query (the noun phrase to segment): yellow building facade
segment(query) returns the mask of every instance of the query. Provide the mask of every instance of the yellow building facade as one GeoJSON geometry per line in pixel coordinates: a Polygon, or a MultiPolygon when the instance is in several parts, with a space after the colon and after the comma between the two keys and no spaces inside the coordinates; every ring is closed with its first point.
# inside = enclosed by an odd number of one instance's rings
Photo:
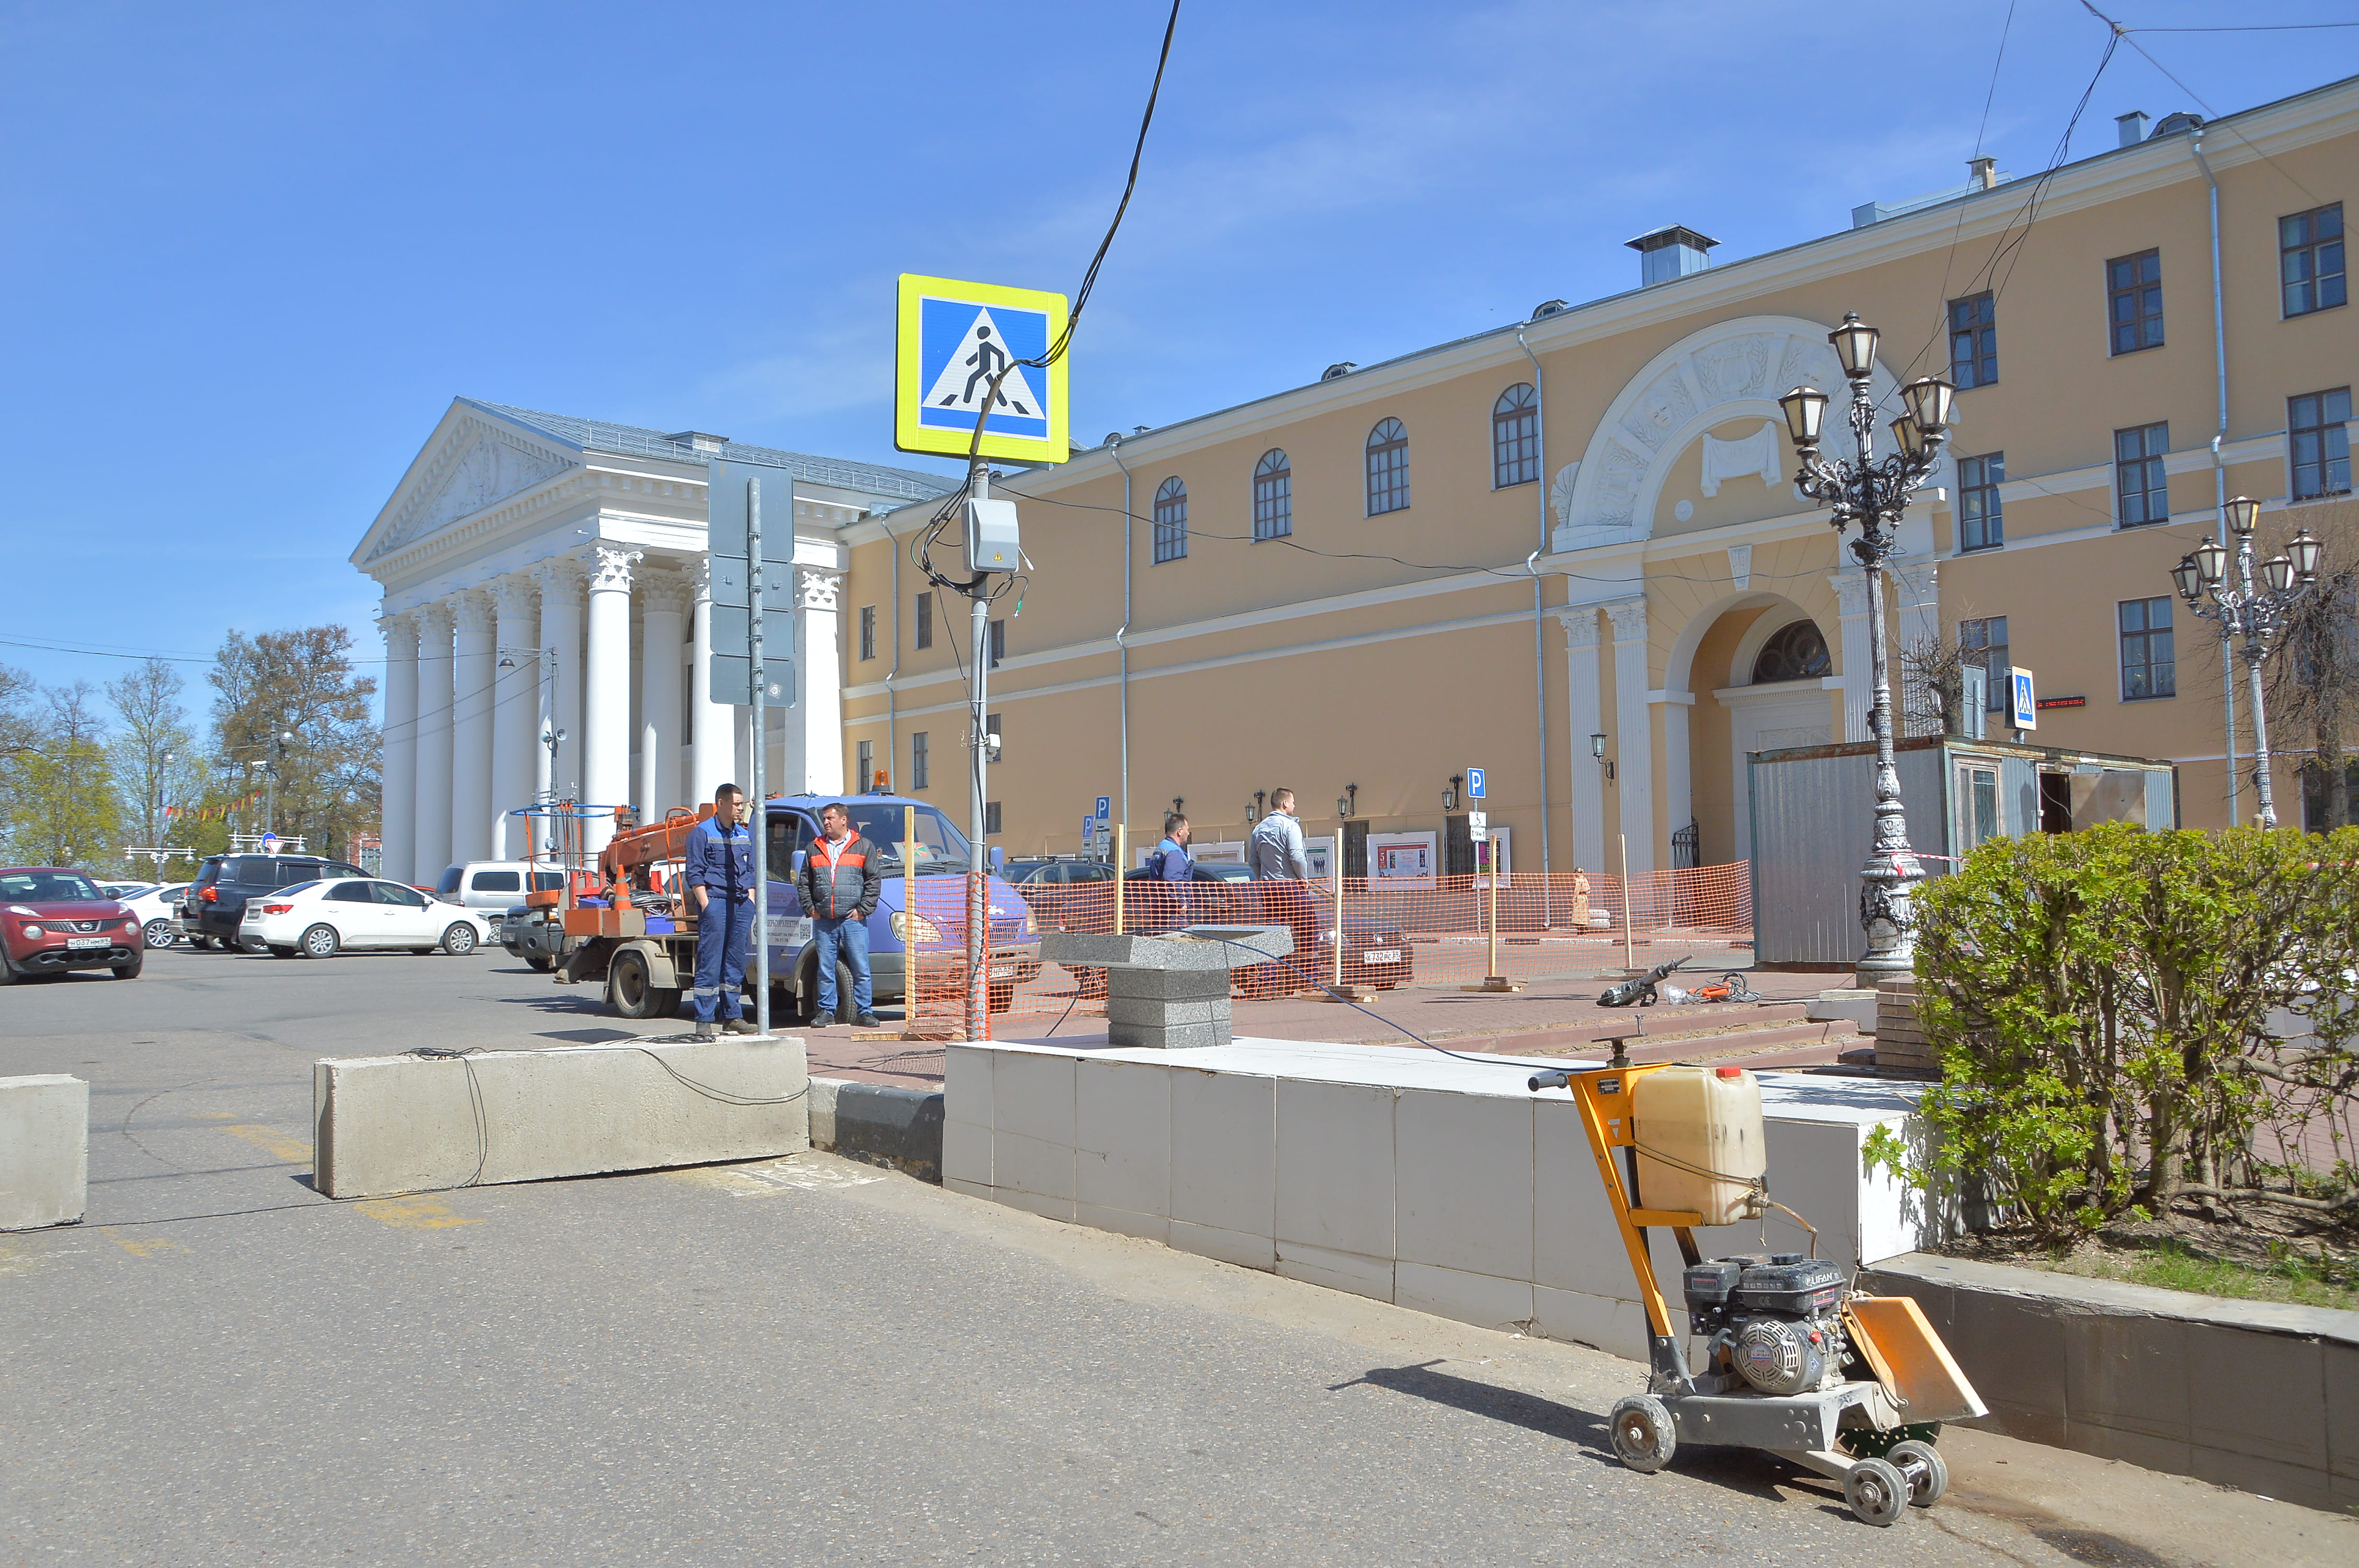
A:
{"type": "MultiPolygon", "coordinates": [[[[984,789],[1008,853],[1075,852],[1094,795],[1148,842],[1180,800],[1201,844],[1241,838],[1267,790],[1292,787],[1311,836],[1340,835],[1347,871],[1361,872],[1364,835],[1431,832],[1450,845],[1469,765],[1488,771],[1487,811],[1522,869],[1636,871],[1748,857],[1747,752],[1865,737],[1871,696],[1865,582],[1821,510],[1801,503],[1776,398],[1798,383],[1844,394],[1827,333],[1850,310],[1883,330],[1875,388],[1889,419],[1900,382],[1945,374],[1961,384],[1954,436],[1905,523],[1888,606],[1891,645],[1965,643],[1977,661],[2034,669],[2041,697],[2083,699],[2040,714],[2039,743],[2177,762],[2182,822],[2212,827],[2229,820],[2220,650],[2214,628],[2171,596],[2170,567],[2216,526],[2221,496],[2262,497],[2265,542],[2349,491],[2348,407],[2359,339],[2342,286],[2340,218],[2359,165],[2359,80],[2194,127],[2182,115],[2041,180],[1975,174],[1959,193],[1770,254],[1705,266],[1707,240],[1682,229],[1647,238],[1647,286],[1408,356],[1086,449],[1058,469],[1003,473],[993,493],[1019,497],[1029,580],[995,607],[989,703],[1003,746],[984,789]]],[[[967,603],[919,577],[908,546],[935,509],[919,503],[847,531],[844,762],[965,815],[967,603]]],[[[2301,822],[2298,736],[2274,773],[2281,817],[2301,822]]]]}

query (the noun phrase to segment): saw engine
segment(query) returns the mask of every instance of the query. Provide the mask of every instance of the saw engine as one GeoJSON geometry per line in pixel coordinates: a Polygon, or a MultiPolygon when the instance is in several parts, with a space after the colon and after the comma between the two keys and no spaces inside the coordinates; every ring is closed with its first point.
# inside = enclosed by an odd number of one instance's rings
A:
{"type": "Polygon", "coordinates": [[[1849,1293],[1842,1271],[1832,1262],[1788,1253],[1713,1260],[1687,1267],[1682,1279],[1692,1332],[1708,1339],[1707,1366],[1728,1368],[1762,1394],[1785,1396],[1830,1389],[1842,1381],[1848,1347],[1842,1322],[1842,1303],[1849,1293]]]}

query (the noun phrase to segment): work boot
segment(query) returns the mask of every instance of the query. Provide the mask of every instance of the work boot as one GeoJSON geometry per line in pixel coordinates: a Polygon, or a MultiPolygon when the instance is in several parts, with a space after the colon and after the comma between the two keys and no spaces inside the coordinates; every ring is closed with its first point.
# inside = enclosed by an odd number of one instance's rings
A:
{"type": "Polygon", "coordinates": [[[717,1040],[719,1031],[716,1023],[707,1021],[701,1021],[696,1023],[693,1033],[697,1040],[717,1040]]]}
{"type": "Polygon", "coordinates": [[[754,1022],[741,1017],[728,1021],[725,1026],[730,1033],[744,1035],[752,1035],[759,1033],[757,1026],[754,1022]]]}
{"type": "Polygon", "coordinates": [[[881,1021],[872,1012],[864,1012],[858,1014],[853,1021],[854,1026],[864,1028],[878,1028],[881,1021]]]}

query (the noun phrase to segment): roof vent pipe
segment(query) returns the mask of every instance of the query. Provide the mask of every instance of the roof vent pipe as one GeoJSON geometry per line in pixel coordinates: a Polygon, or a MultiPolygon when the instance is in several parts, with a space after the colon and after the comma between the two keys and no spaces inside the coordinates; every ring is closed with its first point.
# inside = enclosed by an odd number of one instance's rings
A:
{"type": "Polygon", "coordinates": [[[1988,190],[1995,188],[1997,182],[1995,157],[1982,157],[1968,160],[1970,189],[1988,190]]]}
{"type": "Polygon", "coordinates": [[[2149,119],[2144,111],[2134,111],[2116,116],[2118,146],[2125,147],[2136,145],[2147,138],[2149,119]]]}
{"type": "Polygon", "coordinates": [[[1707,252],[1719,243],[1682,225],[1669,225],[1625,243],[1628,247],[1642,253],[1642,287],[1650,286],[1704,270],[1710,264],[1707,252]]]}

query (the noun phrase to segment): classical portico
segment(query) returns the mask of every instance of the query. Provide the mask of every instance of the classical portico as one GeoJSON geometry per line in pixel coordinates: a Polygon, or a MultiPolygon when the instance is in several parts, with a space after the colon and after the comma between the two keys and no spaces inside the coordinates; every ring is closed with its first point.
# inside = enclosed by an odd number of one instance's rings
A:
{"type": "Polygon", "coordinates": [[[930,474],[737,444],[698,432],[666,433],[456,399],[351,557],[385,592],[379,624],[386,636],[383,865],[386,875],[425,882],[452,862],[522,856],[529,848],[515,809],[549,798],[635,807],[644,816],[708,796],[720,781],[750,777],[751,709],[716,700],[708,687],[707,464],[712,457],[784,465],[794,470],[797,708],[768,713],[766,768],[773,790],[833,792],[843,786],[839,592],[847,561],[840,533],[874,512],[940,493],[949,486],[930,474]]]}

